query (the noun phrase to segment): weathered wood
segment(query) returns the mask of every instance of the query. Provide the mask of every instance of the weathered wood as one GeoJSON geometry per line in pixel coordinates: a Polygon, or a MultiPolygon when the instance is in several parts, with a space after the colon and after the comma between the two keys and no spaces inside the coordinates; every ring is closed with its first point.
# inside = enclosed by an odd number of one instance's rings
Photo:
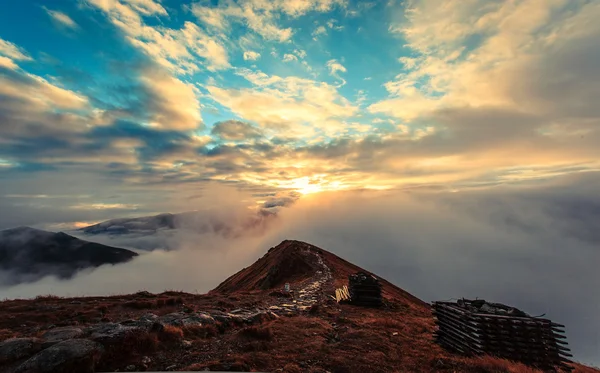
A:
{"type": "Polygon", "coordinates": [[[567,370],[573,370],[567,357],[572,357],[564,335],[563,325],[555,323],[547,319],[528,317],[526,313],[508,306],[478,300],[474,301],[463,300],[460,304],[448,302],[433,302],[433,311],[438,329],[435,333],[436,341],[445,348],[467,355],[474,355],[487,354],[518,361],[545,370],[550,370],[557,366],[567,370]],[[492,313],[477,312],[480,308],[492,313]],[[503,314],[507,312],[512,314],[503,314]]]}

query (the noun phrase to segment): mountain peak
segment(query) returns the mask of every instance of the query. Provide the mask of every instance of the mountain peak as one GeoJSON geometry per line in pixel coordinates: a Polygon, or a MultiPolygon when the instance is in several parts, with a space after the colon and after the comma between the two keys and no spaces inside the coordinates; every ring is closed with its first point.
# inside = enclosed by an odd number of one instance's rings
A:
{"type": "Polygon", "coordinates": [[[230,293],[252,291],[264,291],[270,289],[281,288],[285,283],[296,284],[315,278],[315,274],[320,276],[324,271],[330,274],[324,290],[333,290],[348,284],[348,276],[359,272],[363,272],[374,276],[380,280],[384,297],[393,298],[401,302],[418,307],[425,307],[426,303],[375,274],[345,260],[330,252],[305,242],[296,240],[285,240],[271,249],[252,265],[243,269],[227,279],[214,289],[212,293],[230,293]]]}

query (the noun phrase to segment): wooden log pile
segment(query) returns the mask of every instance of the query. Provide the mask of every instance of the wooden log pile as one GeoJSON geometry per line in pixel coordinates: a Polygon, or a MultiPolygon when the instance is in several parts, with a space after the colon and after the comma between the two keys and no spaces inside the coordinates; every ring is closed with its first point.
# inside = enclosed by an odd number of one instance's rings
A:
{"type": "Polygon", "coordinates": [[[349,289],[350,301],[352,304],[364,306],[378,307],[382,305],[381,285],[376,277],[362,272],[357,273],[349,276],[349,289]]]}
{"type": "Polygon", "coordinates": [[[481,355],[486,354],[521,362],[527,365],[546,371],[555,371],[559,369],[569,371],[573,369],[569,364],[568,357],[572,357],[564,335],[564,326],[543,318],[532,317],[517,309],[496,303],[490,303],[483,300],[473,300],[462,299],[455,303],[451,302],[433,302],[433,310],[438,328],[436,332],[436,341],[446,349],[466,355],[481,355]]]}

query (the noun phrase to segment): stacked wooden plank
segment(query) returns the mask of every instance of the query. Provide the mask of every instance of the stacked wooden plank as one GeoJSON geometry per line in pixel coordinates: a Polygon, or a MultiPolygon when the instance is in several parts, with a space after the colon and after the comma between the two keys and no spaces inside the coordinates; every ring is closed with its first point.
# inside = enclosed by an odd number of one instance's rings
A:
{"type": "Polygon", "coordinates": [[[359,272],[349,276],[349,293],[352,304],[365,306],[378,307],[382,305],[381,285],[376,277],[363,272],[359,272]]]}
{"type": "Polygon", "coordinates": [[[338,303],[341,301],[346,301],[350,300],[350,294],[347,286],[345,285],[341,288],[336,289],[336,296],[335,298],[338,303]]]}
{"type": "Polygon", "coordinates": [[[545,371],[552,371],[560,368],[568,371],[573,370],[567,357],[571,357],[564,333],[564,326],[543,318],[532,317],[517,309],[496,303],[489,303],[483,300],[470,300],[462,299],[455,303],[451,302],[433,302],[433,309],[438,329],[436,333],[436,341],[447,349],[466,355],[479,355],[486,354],[521,362],[545,371]]]}

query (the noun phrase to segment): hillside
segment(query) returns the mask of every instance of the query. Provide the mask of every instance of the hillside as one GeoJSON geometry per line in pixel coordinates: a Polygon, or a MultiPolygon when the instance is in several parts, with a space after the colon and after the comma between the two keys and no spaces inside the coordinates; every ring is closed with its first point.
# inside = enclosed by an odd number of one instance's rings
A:
{"type": "Polygon", "coordinates": [[[126,262],[137,256],[135,252],[78,239],[62,232],[55,233],[26,227],[20,227],[11,229],[0,231],[0,269],[11,272],[9,283],[19,282],[24,279],[31,281],[47,275],[55,275],[61,278],[68,278],[74,275],[77,271],[87,268],[96,267],[107,264],[116,264],[126,262]]]}
{"type": "MultiPolygon", "coordinates": [[[[516,363],[489,357],[467,358],[448,353],[433,342],[434,323],[429,305],[383,279],[384,307],[376,309],[336,303],[330,296],[335,287],[346,283],[347,275],[362,269],[320,248],[298,241],[285,241],[270,250],[254,264],[231,276],[208,294],[198,295],[175,292],[152,294],[146,292],[112,297],[88,297],[65,299],[44,296],[34,300],[13,300],[0,302],[0,313],[7,316],[0,320],[0,372],[85,371],[130,371],[134,370],[201,371],[330,372],[425,372],[532,373],[537,371],[516,363]],[[282,292],[281,286],[289,282],[294,295],[282,292]],[[19,354],[14,352],[17,345],[22,347],[19,354]]],[[[600,371],[575,364],[575,372],[584,373],[600,371]]]]}
{"type": "Polygon", "coordinates": [[[246,234],[259,233],[277,215],[267,210],[260,210],[255,214],[239,217],[221,216],[217,213],[192,211],[175,214],[165,213],[149,216],[113,219],[78,229],[82,233],[93,235],[115,235],[134,234],[149,235],[164,230],[185,229],[199,234],[206,233],[214,233],[226,237],[239,237],[246,234]]]}

